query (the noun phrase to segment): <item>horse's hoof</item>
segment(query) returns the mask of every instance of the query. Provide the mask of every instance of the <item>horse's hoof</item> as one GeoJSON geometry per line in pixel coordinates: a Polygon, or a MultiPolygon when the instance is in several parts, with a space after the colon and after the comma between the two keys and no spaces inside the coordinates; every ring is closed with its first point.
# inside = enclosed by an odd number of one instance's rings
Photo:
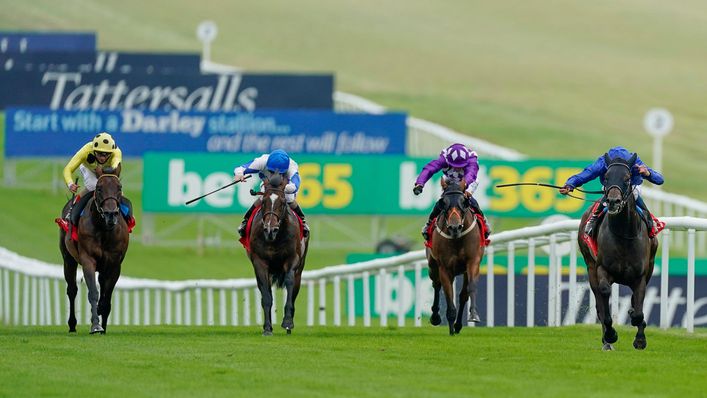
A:
{"type": "Polygon", "coordinates": [[[90,334],[101,333],[105,333],[104,329],[99,325],[94,325],[96,326],[92,326],[90,330],[90,334]]]}
{"type": "Polygon", "coordinates": [[[291,321],[283,321],[281,325],[281,327],[287,330],[293,329],[294,327],[294,322],[290,320],[291,321]]]}
{"type": "Polygon", "coordinates": [[[273,332],[268,330],[264,330],[262,334],[264,336],[272,336],[273,334],[273,332]]]}
{"type": "Polygon", "coordinates": [[[638,350],[642,350],[646,348],[647,344],[647,342],[645,338],[643,339],[635,339],[633,343],[634,348],[638,350]]]}
{"type": "Polygon", "coordinates": [[[438,314],[432,314],[430,318],[430,322],[433,326],[437,326],[441,324],[441,316],[438,314]]]}
{"type": "Polygon", "coordinates": [[[614,343],[618,340],[618,335],[615,329],[614,330],[613,328],[608,331],[605,334],[603,339],[605,343],[613,344],[614,343]]]}
{"type": "Polygon", "coordinates": [[[608,343],[604,343],[602,350],[605,351],[613,351],[614,349],[612,345],[608,343]]]}
{"type": "Polygon", "coordinates": [[[292,333],[292,329],[287,329],[286,331],[287,335],[290,335],[292,333]]]}
{"type": "Polygon", "coordinates": [[[460,322],[459,324],[455,323],[454,326],[454,330],[457,335],[461,330],[463,325],[460,322]]]}
{"type": "Polygon", "coordinates": [[[481,321],[479,314],[476,312],[472,312],[474,313],[470,313],[469,318],[469,322],[478,323],[482,322],[481,321]]]}
{"type": "Polygon", "coordinates": [[[76,329],[71,329],[70,328],[69,333],[77,333],[76,329]]]}

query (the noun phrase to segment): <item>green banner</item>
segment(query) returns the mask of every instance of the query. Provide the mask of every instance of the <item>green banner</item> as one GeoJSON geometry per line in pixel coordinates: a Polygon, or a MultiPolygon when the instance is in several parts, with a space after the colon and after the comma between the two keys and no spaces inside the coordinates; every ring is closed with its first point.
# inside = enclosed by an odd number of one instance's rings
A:
{"type": "MultiPolygon", "coordinates": [[[[440,178],[442,173],[438,173],[427,183],[422,195],[416,196],[411,192],[416,177],[430,159],[411,158],[402,156],[337,156],[303,155],[296,158],[302,183],[296,200],[308,214],[409,215],[427,214],[441,194],[440,178]]],[[[144,179],[143,196],[144,210],[151,212],[222,213],[243,213],[255,199],[248,193],[251,188],[258,189],[259,182],[257,177],[209,196],[189,206],[185,205],[186,201],[218,188],[232,181],[232,169],[260,154],[223,154],[147,153],[144,158],[144,179]]],[[[560,185],[570,176],[581,171],[590,161],[535,160],[518,162],[481,160],[478,178],[480,184],[474,196],[489,215],[528,217],[541,217],[561,213],[578,218],[589,203],[558,194],[556,189],[533,186],[523,186],[498,189],[494,185],[519,182],[539,182],[560,185]]],[[[598,189],[598,182],[592,182],[586,189],[598,189]]]]}

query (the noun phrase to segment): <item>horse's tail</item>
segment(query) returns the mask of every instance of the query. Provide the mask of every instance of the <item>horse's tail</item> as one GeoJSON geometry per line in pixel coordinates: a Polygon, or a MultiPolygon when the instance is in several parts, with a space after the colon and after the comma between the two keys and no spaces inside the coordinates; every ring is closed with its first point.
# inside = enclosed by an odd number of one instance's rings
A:
{"type": "Polygon", "coordinates": [[[271,283],[275,284],[278,288],[284,288],[285,286],[285,281],[286,273],[282,272],[282,273],[273,274],[271,277],[271,283]]]}

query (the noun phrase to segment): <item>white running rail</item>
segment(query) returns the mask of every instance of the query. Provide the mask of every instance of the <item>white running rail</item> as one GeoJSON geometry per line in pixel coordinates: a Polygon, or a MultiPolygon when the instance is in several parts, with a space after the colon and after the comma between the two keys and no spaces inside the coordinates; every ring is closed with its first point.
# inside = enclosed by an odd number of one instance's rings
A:
{"type": "MultiPolygon", "coordinates": [[[[486,303],[479,311],[487,327],[502,324],[514,327],[517,318],[525,318],[525,326],[535,326],[538,316],[543,317],[539,323],[551,326],[569,325],[579,322],[594,323],[593,301],[584,315],[579,314],[581,296],[588,292],[586,278],[578,276],[576,238],[578,219],[558,223],[503,232],[491,236],[493,245],[488,248],[485,257],[480,290],[486,303]],[[528,253],[526,297],[518,297],[516,293],[516,254],[528,253]],[[502,252],[508,257],[508,273],[486,275],[485,269],[494,269],[495,261],[502,252]],[[547,247],[549,254],[549,266],[546,274],[536,265],[537,251],[547,247]],[[504,278],[507,297],[504,307],[495,303],[495,289],[505,288],[495,278],[504,278]],[[547,298],[547,308],[535,308],[536,294],[547,298]],[[547,278],[547,294],[534,284],[542,278],[547,278]],[[515,315],[516,309],[525,307],[525,317],[515,315]],[[563,245],[569,245],[572,249],[564,252],[563,245]]],[[[336,326],[372,325],[377,314],[377,323],[385,327],[391,319],[399,326],[421,326],[430,306],[430,281],[422,275],[427,266],[421,250],[394,257],[351,264],[338,265],[303,273],[297,321],[310,326],[332,324],[336,326]]],[[[112,302],[111,325],[139,325],[162,324],[191,325],[251,325],[263,322],[255,279],[165,281],[120,277],[112,302]]],[[[16,325],[62,325],[66,323],[68,309],[62,267],[23,257],[0,247],[0,323],[16,325]]],[[[687,217],[664,218],[668,228],[662,233],[659,255],[662,259],[655,269],[661,281],[660,296],[660,326],[667,329],[673,322],[669,318],[676,308],[667,308],[673,294],[669,295],[667,270],[670,253],[670,236],[673,231],[685,230],[687,239],[687,272],[684,303],[685,315],[681,325],[689,332],[694,331],[696,306],[707,308],[707,297],[695,297],[695,249],[696,235],[707,230],[707,219],[687,217]]],[[[76,308],[79,325],[88,325],[89,312],[85,286],[81,282],[76,308]]],[[[615,323],[627,324],[626,314],[618,313],[619,304],[618,285],[611,296],[615,323]]],[[[275,291],[274,319],[279,322],[278,309],[285,298],[282,290],[275,291]]],[[[700,319],[698,325],[707,325],[707,319],[700,319]]],[[[649,309],[645,314],[650,321],[649,309]]]]}

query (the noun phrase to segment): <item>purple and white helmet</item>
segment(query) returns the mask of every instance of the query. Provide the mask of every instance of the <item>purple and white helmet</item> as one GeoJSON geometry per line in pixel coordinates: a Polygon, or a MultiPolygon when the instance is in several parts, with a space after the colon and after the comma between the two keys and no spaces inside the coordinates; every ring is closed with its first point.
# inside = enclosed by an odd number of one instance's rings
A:
{"type": "Polygon", "coordinates": [[[456,143],[450,146],[443,151],[443,155],[447,163],[450,167],[461,168],[465,166],[472,155],[470,151],[462,144],[456,143]]]}

